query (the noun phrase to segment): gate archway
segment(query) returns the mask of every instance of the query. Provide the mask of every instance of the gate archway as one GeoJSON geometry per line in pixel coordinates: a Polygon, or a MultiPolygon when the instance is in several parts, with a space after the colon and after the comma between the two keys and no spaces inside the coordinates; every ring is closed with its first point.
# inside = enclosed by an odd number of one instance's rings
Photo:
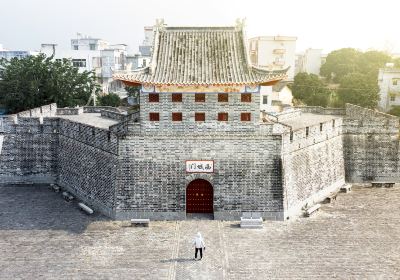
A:
{"type": "Polygon", "coordinates": [[[196,179],[191,181],[187,187],[186,192],[186,213],[213,213],[213,188],[211,184],[207,181],[203,179],[196,179]]]}

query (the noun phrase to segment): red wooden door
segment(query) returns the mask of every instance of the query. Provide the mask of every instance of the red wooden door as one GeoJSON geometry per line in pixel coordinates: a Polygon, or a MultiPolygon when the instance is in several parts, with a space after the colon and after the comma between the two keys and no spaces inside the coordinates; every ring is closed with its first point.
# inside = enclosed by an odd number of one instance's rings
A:
{"type": "Polygon", "coordinates": [[[189,184],[186,191],[186,213],[213,213],[213,188],[211,184],[207,181],[202,179],[196,179],[189,184]]]}

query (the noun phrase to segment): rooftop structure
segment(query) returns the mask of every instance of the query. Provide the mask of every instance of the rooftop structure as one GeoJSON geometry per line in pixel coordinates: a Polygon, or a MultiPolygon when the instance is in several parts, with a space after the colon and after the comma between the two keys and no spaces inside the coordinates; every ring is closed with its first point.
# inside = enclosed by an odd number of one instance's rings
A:
{"type": "Polygon", "coordinates": [[[161,25],[156,28],[154,48],[151,65],[131,73],[118,73],[114,75],[115,78],[129,84],[174,85],[180,86],[193,85],[265,85],[276,82],[286,77],[287,68],[279,71],[269,71],[251,66],[247,58],[244,35],[241,27],[168,27],[161,25]]]}

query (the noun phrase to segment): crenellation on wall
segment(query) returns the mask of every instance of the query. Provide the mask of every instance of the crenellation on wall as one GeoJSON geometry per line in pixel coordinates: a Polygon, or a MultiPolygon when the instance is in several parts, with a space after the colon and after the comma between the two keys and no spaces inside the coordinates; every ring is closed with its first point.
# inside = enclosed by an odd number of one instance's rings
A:
{"type": "Polygon", "coordinates": [[[118,136],[106,129],[99,128],[89,125],[75,122],[65,119],[59,119],[59,133],[67,137],[71,138],[75,140],[102,150],[110,153],[117,154],[118,148],[118,136]]]}
{"type": "Polygon", "coordinates": [[[75,107],[73,108],[57,108],[57,110],[56,114],[59,115],[79,115],[83,113],[83,108],[81,107],[75,107]]]}
{"type": "Polygon", "coordinates": [[[56,103],[53,103],[51,104],[35,108],[17,113],[16,115],[19,117],[51,117],[56,115],[57,107],[56,103]]]}

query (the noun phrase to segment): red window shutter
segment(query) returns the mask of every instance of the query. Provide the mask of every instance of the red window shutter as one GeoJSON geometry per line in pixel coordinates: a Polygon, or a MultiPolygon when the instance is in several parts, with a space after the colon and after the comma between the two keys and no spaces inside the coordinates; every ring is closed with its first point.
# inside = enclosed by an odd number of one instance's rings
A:
{"type": "Polygon", "coordinates": [[[228,121],[228,113],[218,113],[218,121],[228,121]]]}
{"type": "Polygon", "coordinates": [[[195,96],[195,102],[205,102],[205,94],[203,93],[196,93],[195,96]]]}
{"type": "Polygon", "coordinates": [[[241,113],[241,121],[251,121],[251,113],[241,113]]]}
{"type": "Polygon", "coordinates": [[[172,96],[172,102],[182,102],[182,94],[180,93],[173,93],[172,96]]]}
{"type": "Polygon", "coordinates": [[[251,94],[249,93],[244,93],[246,94],[241,94],[241,102],[251,102],[251,94]]]}
{"type": "Polygon", "coordinates": [[[174,113],[172,113],[172,121],[182,121],[182,113],[176,112],[174,113]]]}
{"type": "Polygon", "coordinates": [[[159,94],[155,93],[150,93],[149,95],[148,102],[159,102],[159,94]]]}
{"type": "Polygon", "coordinates": [[[205,113],[195,113],[195,121],[203,121],[204,123],[205,119],[205,113]]]}
{"type": "Polygon", "coordinates": [[[218,96],[218,102],[228,102],[228,94],[226,93],[219,93],[218,96]]]}
{"type": "Polygon", "coordinates": [[[149,120],[152,121],[159,121],[159,113],[149,113],[149,120]]]}

